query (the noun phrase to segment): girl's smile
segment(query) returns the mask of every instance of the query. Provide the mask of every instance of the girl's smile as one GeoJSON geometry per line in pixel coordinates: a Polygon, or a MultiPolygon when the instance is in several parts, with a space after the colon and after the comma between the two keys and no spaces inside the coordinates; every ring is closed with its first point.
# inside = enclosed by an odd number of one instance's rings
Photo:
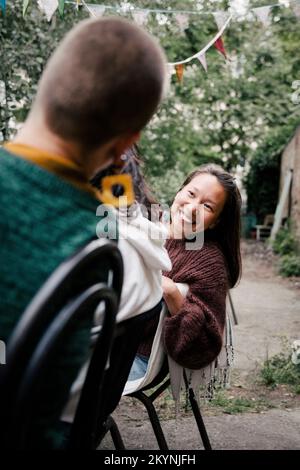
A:
{"type": "Polygon", "coordinates": [[[216,224],[225,204],[227,195],[225,190],[214,175],[204,173],[196,176],[184,187],[177,193],[171,208],[172,224],[171,229],[171,233],[174,238],[179,238],[211,228],[216,224]]]}

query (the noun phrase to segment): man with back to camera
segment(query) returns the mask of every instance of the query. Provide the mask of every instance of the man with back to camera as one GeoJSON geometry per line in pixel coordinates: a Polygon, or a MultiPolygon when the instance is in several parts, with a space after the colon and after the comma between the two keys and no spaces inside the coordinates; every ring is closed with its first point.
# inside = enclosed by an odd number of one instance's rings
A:
{"type": "MultiPolygon", "coordinates": [[[[139,138],[139,133],[155,112],[162,96],[166,78],[164,56],[160,48],[146,32],[127,21],[113,18],[82,21],[68,33],[50,59],[41,78],[35,100],[26,122],[14,140],[0,149],[0,200],[1,204],[0,237],[0,339],[6,342],[13,328],[32,298],[56,267],[67,257],[94,237],[97,222],[96,211],[99,201],[97,192],[90,186],[89,181],[97,171],[112,164],[119,165],[122,153],[139,138]]],[[[84,325],[81,324],[69,343],[64,345],[60,355],[60,362],[56,363],[43,389],[43,403],[35,404],[39,417],[35,424],[32,439],[36,448],[58,448],[61,444],[61,436],[56,427],[63,406],[66,401],[70,387],[87,355],[91,320],[84,325]]]]}

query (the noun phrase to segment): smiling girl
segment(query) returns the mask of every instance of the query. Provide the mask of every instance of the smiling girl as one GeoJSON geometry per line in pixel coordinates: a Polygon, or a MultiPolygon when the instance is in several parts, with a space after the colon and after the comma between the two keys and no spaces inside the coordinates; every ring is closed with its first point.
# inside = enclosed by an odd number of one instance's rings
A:
{"type": "MultiPolygon", "coordinates": [[[[209,164],[201,167],[189,175],[176,195],[171,208],[170,237],[165,244],[172,262],[172,270],[163,275],[163,295],[170,314],[164,321],[163,334],[164,346],[169,356],[181,366],[191,369],[199,369],[211,363],[221,352],[226,310],[226,297],[229,289],[235,286],[239,279],[241,272],[240,239],[240,219],[241,197],[234,178],[217,165],[209,164]],[[204,243],[200,249],[186,249],[186,239],[199,231],[203,231],[204,243]],[[177,283],[188,285],[187,296],[182,295],[177,283]]],[[[129,380],[142,377],[145,373],[157,324],[150,325],[138,352],[129,380]]]]}

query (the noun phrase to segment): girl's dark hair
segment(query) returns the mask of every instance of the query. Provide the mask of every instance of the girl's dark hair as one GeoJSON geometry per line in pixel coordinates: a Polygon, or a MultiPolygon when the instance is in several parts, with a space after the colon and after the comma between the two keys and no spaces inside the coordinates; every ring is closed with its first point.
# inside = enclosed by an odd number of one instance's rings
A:
{"type": "Polygon", "coordinates": [[[241,274],[240,234],[241,228],[241,196],[234,178],[219,165],[211,164],[207,164],[201,166],[190,174],[183,183],[179,191],[183,189],[188,184],[197,176],[204,173],[214,175],[227,193],[227,198],[224,207],[220,216],[218,222],[214,228],[205,230],[205,235],[208,239],[212,239],[218,243],[223,253],[227,263],[230,284],[230,288],[234,287],[240,278],[241,274]]]}
{"type": "Polygon", "coordinates": [[[136,199],[137,202],[147,208],[148,215],[149,219],[151,216],[151,204],[158,204],[144,176],[142,168],[143,162],[140,157],[140,153],[137,145],[135,143],[131,148],[127,150],[125,154],[126,158],[126,163],[122,169],[121,173],[127,173],[131,175],[136,199]]]}

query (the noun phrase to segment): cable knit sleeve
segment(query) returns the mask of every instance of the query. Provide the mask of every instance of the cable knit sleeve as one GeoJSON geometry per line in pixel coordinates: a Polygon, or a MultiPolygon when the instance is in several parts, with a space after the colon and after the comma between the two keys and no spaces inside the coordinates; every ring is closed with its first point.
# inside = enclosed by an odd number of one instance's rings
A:
{"type": "Polygon", "coordinates": [[[163,333],[165,347],[169,355],[179,364],[186,368],[195,369],[204,367],[213,361],[221,351],[226,309],[226,297],[228,289],[228,280],[225,261],[221,252],[216,246],[206,246],[201,253],[185,252],[185,263],[179,265],[178,272],[170,276],[176,282],[187,282],[189,286],[189,291],[182,307],[176,314],[166,318],[163,333]]]}

